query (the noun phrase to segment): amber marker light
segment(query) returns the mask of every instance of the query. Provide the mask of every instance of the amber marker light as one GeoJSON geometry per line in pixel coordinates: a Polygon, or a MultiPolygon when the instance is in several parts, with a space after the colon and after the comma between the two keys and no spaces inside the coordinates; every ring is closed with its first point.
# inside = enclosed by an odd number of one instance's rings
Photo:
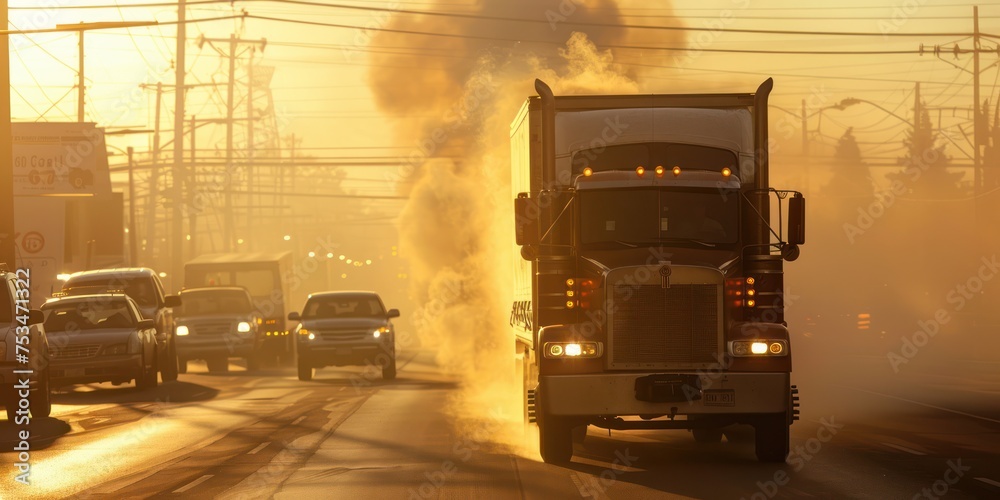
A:
{"type": "Polygon", "coordinates": [[[725,177],[730,177],[732,173],[731,169],[727,167],[722,169],[722,175],[725,177]]]}
{"type": "Polygon", "coordinates": [[[636,171],[637,175],[641,177],[643,176],[645,172],[645,168],[642,166],[638,166],[636,169],[636,171]]]}
{"type": "Polygon", "coordinates": [[[665,171],[664,167],[662,166],[657,166],[654,171],[657,177],[662,177],[665,171]]]}
{"type": "Polygon", "coordinates": [[[675,176],[679,176],[681,172],[681,170],[679,166],[674,166],[672,170],[673,175],[675,176]]]}
{"type": "Polygon", "coordinates": [[[588,177],[592,176],[593,172],[593,169],[590,167],[585,167],[583,170],[583,176],[588,177]]]}

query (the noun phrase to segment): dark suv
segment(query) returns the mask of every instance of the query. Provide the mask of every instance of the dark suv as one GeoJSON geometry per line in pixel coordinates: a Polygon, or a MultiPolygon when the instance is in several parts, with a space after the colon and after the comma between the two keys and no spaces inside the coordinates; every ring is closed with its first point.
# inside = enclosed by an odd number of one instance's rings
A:
{"type": "Polygon", "coordinates": [[[395,339],[391,319],[400,316],[397,309],[386,310],[380,298],[375,292],[327,292],[311,294],[307,300],[302,313],[293,312],[287,317],[291,320],[300,322],[293,334],[297,340],[298,376],[300,380],[311,380],[314,368],[329,366],[362,365],[373,364],[381,368],[383,379],[390,380],[396,377],[395,339]]]}
{"type": "Polygon", "coordinates": [[[130,297],[138,306],[144,318],[155,320],[158,360],[161,381],[176,381],[179,372],[174,318],[172,308],[182,305],[180,298],[175,295],[166,295],[159,277],[153,270],[146,268],[119,268],[78,272],[71,275],[63,285],[63,292],[72,295],[121,291],[130,297]]]}
{"type": "Polygon", "coordinates": [[[17,309],[16,298],[24,298],[26,288],[19,286],[18,276],[8,271],[5,264],[0,264],[0,385],[0,401],[5,407],[8,420],[19,425],[27,418],[24,412],[19,416],[17,412],[22,396],[14,386],[27,377],[29,389],[27,400],[31,417],[39,418],[48,417],[51,411],[51,391],[49,361],[49,344],[42,324],[44,317],[42,311],[17,309]],[[25,352],[27,348],[28,363],[19,360],[18,355],[25,352]],[[18,329],[23,332],[26,327],[28,333],[19,340],[18,329]],[[31,369],[31,374],[14,373],[31,369]],[[23,348],[18,350],[19,345],[23,348]]]}
{"type": "Polygon", "coordinates": [[[229,357],[244,357],[249,371],[257,370],[264,338],[260,328],[262,321],[255,311],[252,298],[247,290],[241,287],[206,287],[181,290],[183,306],[175,310],[176,330],[181,373],[186,373],[188,359],[205,359],[210,372],[228,371],[229,357]]]}

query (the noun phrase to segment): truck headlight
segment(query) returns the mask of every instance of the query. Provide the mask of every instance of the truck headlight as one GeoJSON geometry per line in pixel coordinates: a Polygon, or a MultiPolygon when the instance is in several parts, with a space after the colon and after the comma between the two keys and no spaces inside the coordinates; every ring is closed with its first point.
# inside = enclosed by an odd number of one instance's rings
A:
{"type": "Polygon", "coordinates": [[[733,356],[742,357],[783,356],[787,356],[787,341],[783,340],[757,339],[753,340],[730,341],[730,352],[733,356]]]}
{"type": "Polygon", "coordinates": [[[545,342],[543,349],[545,358],[595,358],[600,357],[603,353],[603,344],[600,342],[545,342]]]}
{"type": "Polygon", "coordinates": [[[177,336],[186,336],[190,333],[188,327],[184,325],[180,325],[176,327],[176,331],[175,331],[177,336]]]}
{"type": "Polygon", "coordinates": [[[251,324],[245,321],[242,321],[238,323],[237,328],[237,332],[242,333],[249,333],[251,330],[251,324]]]}

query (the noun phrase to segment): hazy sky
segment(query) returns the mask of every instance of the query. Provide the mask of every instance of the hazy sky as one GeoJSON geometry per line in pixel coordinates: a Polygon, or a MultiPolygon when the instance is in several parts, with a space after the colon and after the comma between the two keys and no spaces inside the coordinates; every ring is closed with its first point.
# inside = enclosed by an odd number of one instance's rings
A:
{"type": "MultiPolygon", "coordinates": [[[[225,38],[235,31],[247,39],[268,38],[268,48],[255,60],[277,68],[272,85],[282,135],[294,132],[304,139],[303,148],[389,146],[393,139],[367,88],[368,51],[413,53],[412,72],[457,62],[445,48],[448,38],[440,37],[441,49],[368,46],[366,34],[356,29],[308,26],[249,18],[188,24],[189,83],[226,82],[226,66],[215,50],[195,45],[196,37],[225,38]]],[[[948,63],[971,69],[972,55],[934,57],[930,54],[852,55],[775,55],[616,49],[616,60],[642,75],[637,79],[644,92],[683,92],[695,90],[751,91],[768,75],[777,80],[771,103],[798,114],[801,99],[821,94],[821,108],[852,96],[876,102],[906,118],[912,113],[913,82],[920,81],[928,106],[969,107],[972,100],[971,76],[948,63]]],[[[814,2],[719,0],[711,1],[667,3],[626,0],[619,2],[622,21],[630,24],[780,30],[873,32],[871,37],[684,32],[682,47],[725,49],[870,51],[882,50],[916,50],[920,44],[971,47],[971,40],[960,36],[882,37],[881,33],[972,32],[972,3],[938,1],[818,1],[814,2]]],[[[153,92],[137,90],[140,83],[173,82],[174,29],[173,25],[86,34],[87,117],[106,127],[152,127],[153,92]]],[[[76,34],[44,34],[12,38],[11,60],[13,117],[20,121],[76,119],[76,34]]],[[[809,127],[817,130],[813,152],[830,153],[818,143],[832,143],[847,126],[855,126],[866,157],[897,157],[906,124],[871,105],[858,105],[843,111],[827,110],[810,118],[809,127]]],[[[47,6],[40,11],[10,10],[11,29],[29,29],[83,21],[176,20],[176,9],[170,6],[99,9],[65,9],[70,6],[107,4],[108,0],[10,0],[12,7],[47,6]]],[[[246,11],[253,15],[358,26],[384,26],[390,14],[262,1],[237,1],[232,7],[229,3],[199,4],[188,7],[188,18],[208,18],[246,11]]],[[[474,3],[452,0],[433,2],[345,1],[337,3],[352,5],[459,12],[475,12],[474,3]]],[[[204,117],[224,113],[205,88],[191,92],[187,111],[204,117]]],[[[1000,2],[980,2],[981,31],[1000,34],[1000,2]]],[[[633,30],[639,45],[678,45],[676,32],[633,30]]],[[[994,67],[983,73],[983,98],[994,97],[997,72],[994,67]]],[[[572,12],[565,21],[552,29],[567,38],[574,29],[572,12]]],[[[541,9],[519,13],[518,18],[544,20],[553,18],[541,9]]],[[[163,127],[170,129],[173,97],[165,95],[163,127]]],[[[967,123],[965,112],[942,112],[944,122],[967,123]]],[[[518,39],[520,23],[493,21],[505,25],[511,39],[518,39]]],[[[127,139],[140,150],[148,149],[146,135],[127,139]]],[[[983,54],[983,69],[998,61],[996,54],[983,54]]],[[[118,5],[158,3],[151,0],[118,0],[118,5]]],[[[386,151],[360,150],[360,155],[381,155],[386,151]]],[[[993,47],[997,38],[985,38],[984,47],[993,47]]],[[[480,22],[454,18],[454,23],[480,22]]],[[[225,95],[220,85],[215,98],[225,95]]]]}

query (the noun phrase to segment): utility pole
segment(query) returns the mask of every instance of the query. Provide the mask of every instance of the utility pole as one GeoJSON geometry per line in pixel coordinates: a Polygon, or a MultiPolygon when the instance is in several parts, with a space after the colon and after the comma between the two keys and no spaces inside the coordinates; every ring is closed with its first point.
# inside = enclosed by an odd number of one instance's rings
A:
{"type": "MultiPolygon", "coordinates": [[[[6,263],[10,269],[17,267],[14,237],[15,232],[14,221],[14,204],[12,132],[11,127],[9,55],[9,35],[0,35],[0,263],[6,263]]],[[[0,0],[0,24],[5,30],[8,25],[8,9],[7,0],[0,0]]]]}
{"type": "Polygon", "coordinates": [[[185,110],[185,79],[186,63],[185,59],[186,39],[186,0],[178,0],[178,17],[176,37],[175,76],[175,95],[173,145],[172,196],[173,200],[170,262],[171,274],[171,284],[174,291],[179,290],[182,284],[181,278],[183,270],[182,254],[183,250],[183,215],[182,206],[184,202],[183,189],[184,174],[183,133],[185,110]]]}
{"type": "Polygon", "coordinates": [[[128,176],[129,202],[128,206],[129,212],[129,224],[128,228],[129,238],[129,265],[136,268],[138,264],[137,235],[136,224],[136,202],[135,198],[136,194],[135,186],[134,173],[135,165],[133,159],[134,150],[132,146],[127,147],[128,163],[128,176]]]}
{"type": "MultiPolygon", "coordinates": [[[[247,192],[247,227],[253,227],[254,223],[253,210],[254,206],[253,197],[255,191],[254,180],[254,144],[253,140],[254,124],[253,97],[253,66],[254,48],[251,46],[247,69],[247,183],[248,187],[247,192]]],[[[257,238],[250,238],[247,242],[250,250],[254,249],[257,238]]]]}
{"type": "Polygon", "coordinates": [[[198,208],[195,203],[197,181],[196,148],[196,117],[192,115],[190,123],[190,159],[191,169],[187,181],[187,200],[191,208],[189,211],[189,225],[188,230],[190,235],[189,254],[193,258],[198,255],[196,242],[197,238],[197,222],[198,208]]]}
{"type": "MultiPolygon", "coordinates": [[[[262,51],[266,45],[266,39],[256,40],[245,40],[232,33],[228,39],[218,39],[199,37],[198,44],[200,49],[207,42],[215,48],[214,42],[228,42],[228,52],[224,54],[229,60],[228,69],[229,69],[227,89],[226,116],[226,178],[229,184],[224,190],[223,243],[224,252],[234,252],[235,242],[235,219],[232,196],[235,176],[234,153],[234,121],[235,105],[234,101],[236,60],[239,55],[237,51],[239,45],[259,45],[262,51]]],[[[252,121],[252,115],[248,117],[248,121],[252,121]]],[[[248,86],[252,86],[252,82],[247,82],[248,86]]],[[[250,199],[248,194],[248,205],[250,199]]]]}
{"type": "Polygon", "coordinates": [[[78,122],[84,122],[85,107],[84,102],[85,93],[84,60],[84,30],[80,30],[78,33],[78,58],[79,62],[78,77],[78,122]]]}
{"type": "Polygon", "coordinates": [[[802,140],[802,153],[804,157],[809,157],[809,147],[808,134],[806,104],[806,100],[802,98],[801,103],[801,118],[802,140]]]}

